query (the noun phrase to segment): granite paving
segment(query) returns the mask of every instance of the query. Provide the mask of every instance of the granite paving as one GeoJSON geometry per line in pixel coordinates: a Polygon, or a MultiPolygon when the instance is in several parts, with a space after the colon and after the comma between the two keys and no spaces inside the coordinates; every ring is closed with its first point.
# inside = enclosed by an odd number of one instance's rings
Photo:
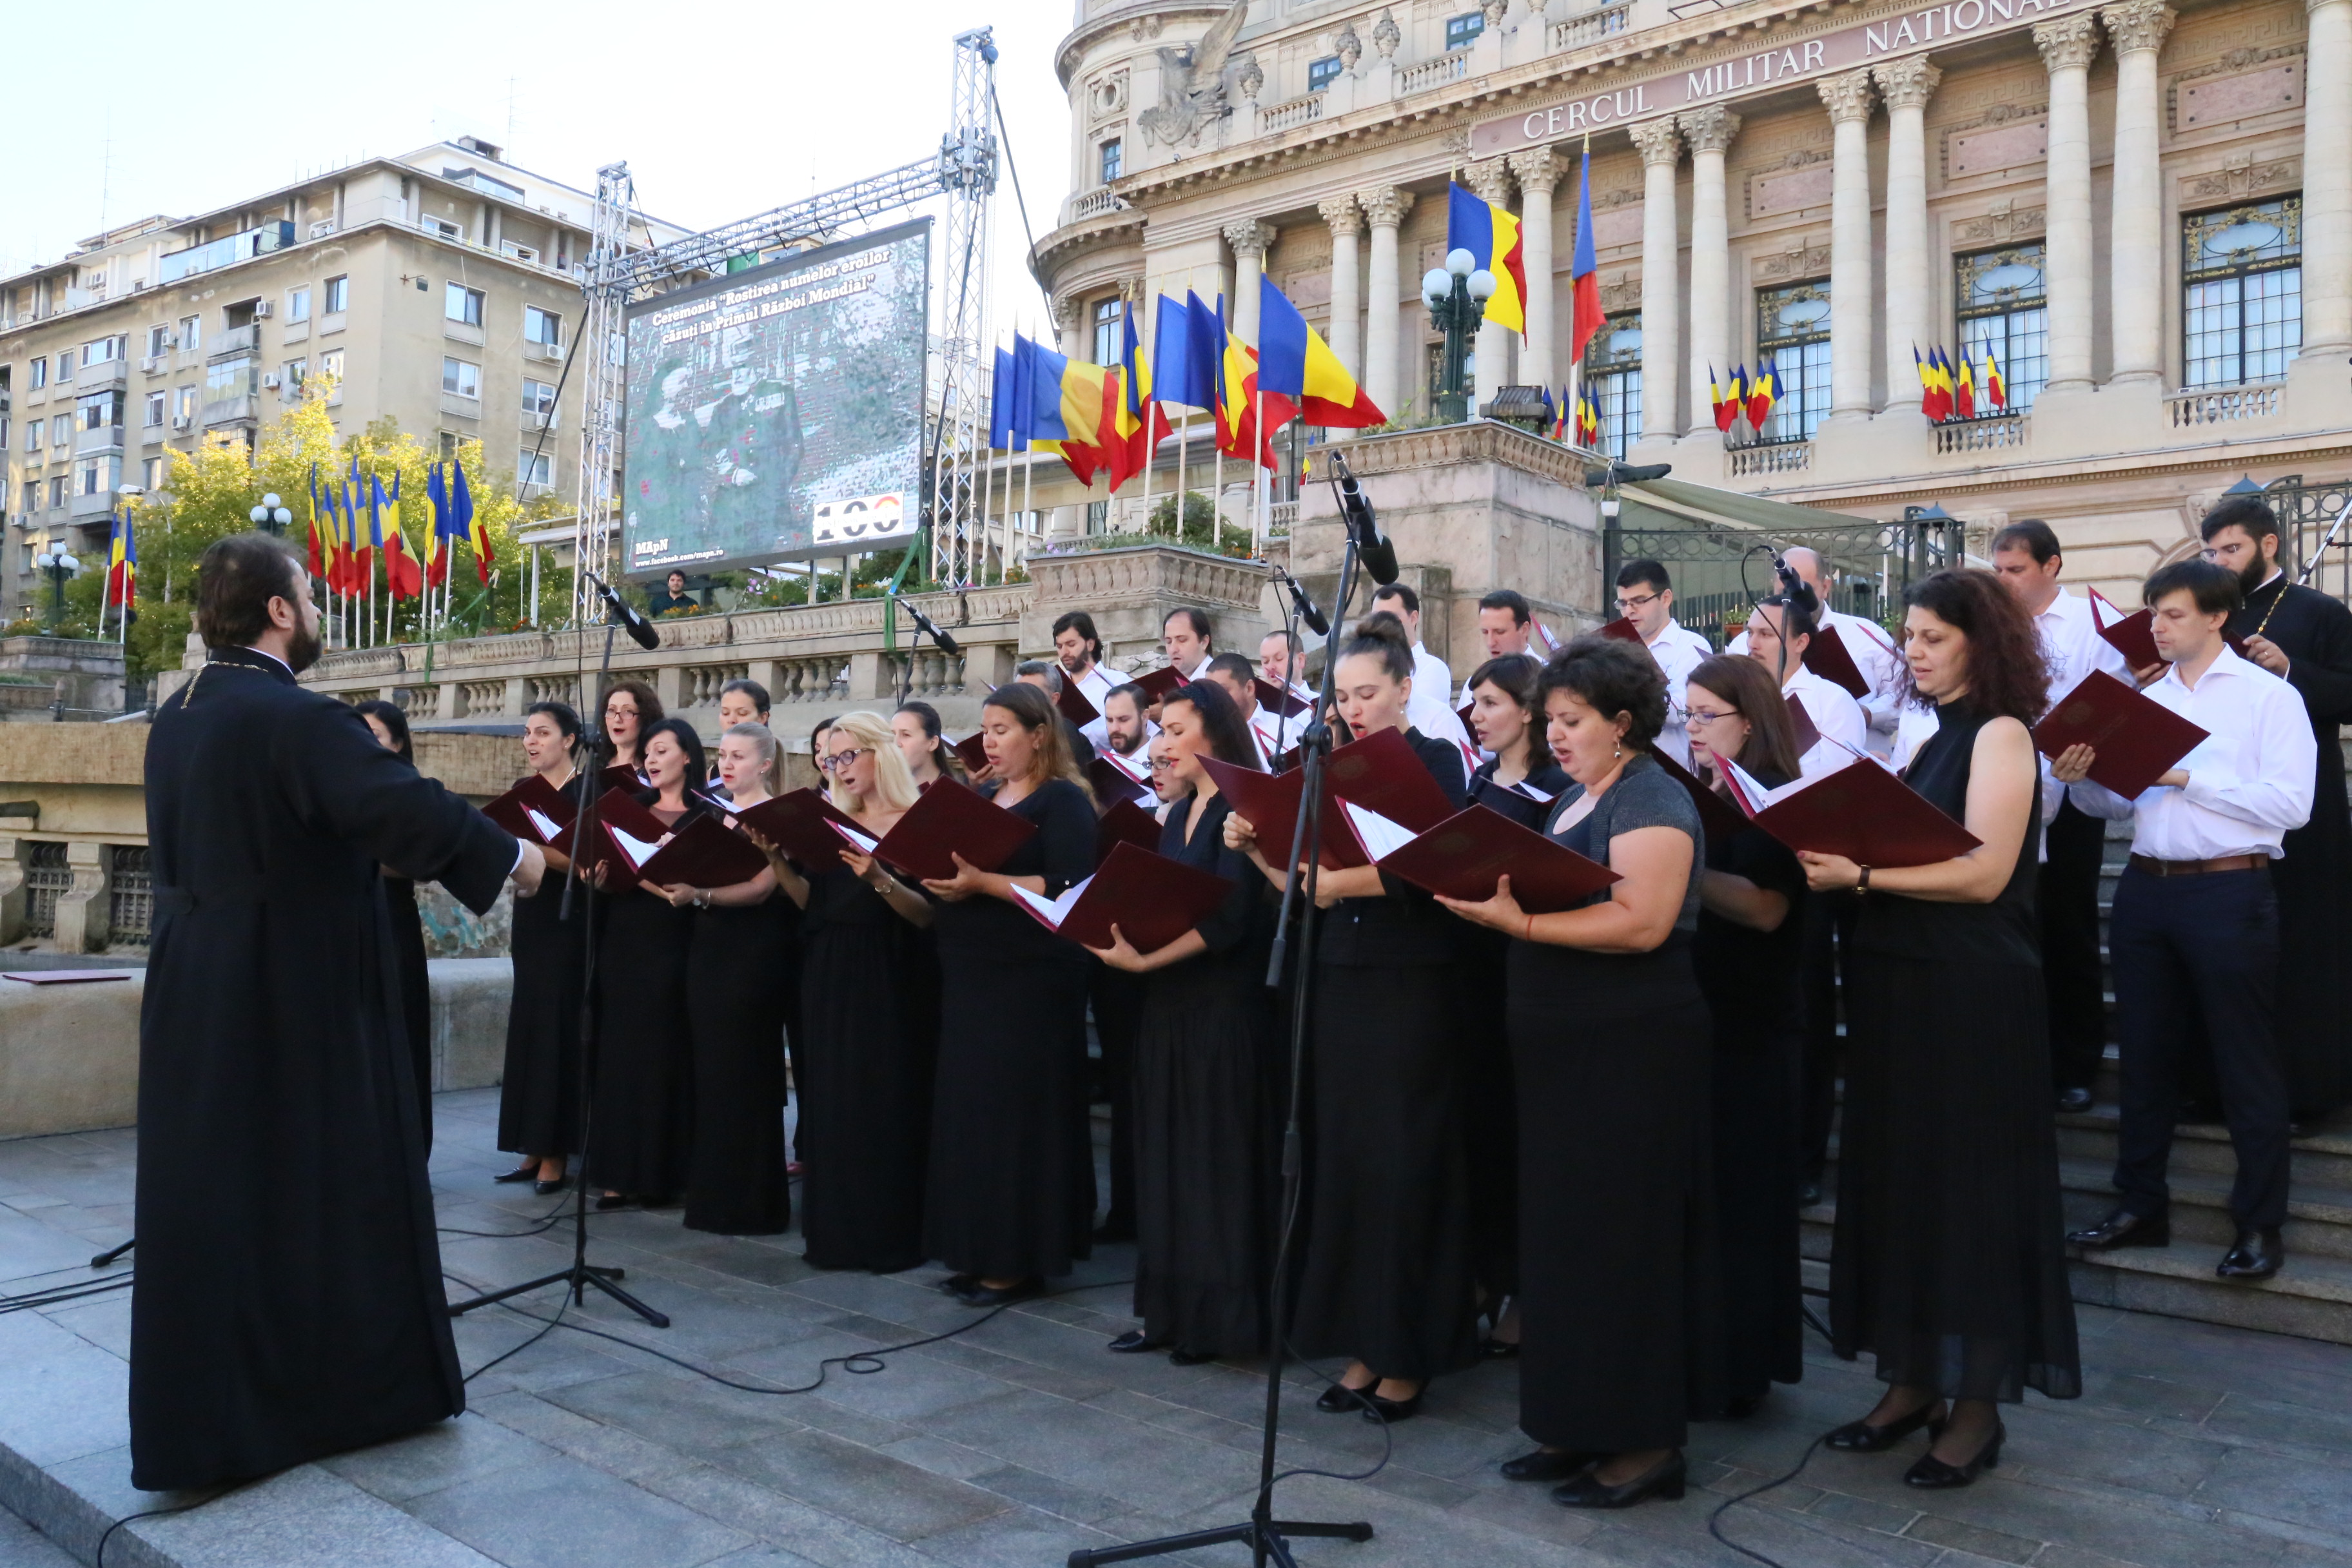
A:
{"type": "MultiPolygon", "coordinates": [[[[1244,1360],[1190,1368],[1104,1351],[1127,1328],[1132,1248],[1108,1246],[1053,1296],[984,1317],[931,1290],[937,1268],[883,1278],[815,1271],[800,1259],[798,1236],[728,1239],[686,1231],[673,1210],[590,1215],[592,1260],[626,1268],[628,1287],[674,1320],[658,1331],[601,1299],[573,1308],[551,1289],[457,1321],[471,1408],[458,1420],[205,1500],[131,1489],[124,1414],[129,1289],[0,1315],[0,1568],[92,1563],[100,1533],[123,1515],[194,1501],[201,1507],[123,1526],[107,1545],[109,1565],[580,1568],[925,1568],[1061,1563],[1073,1549],[1204,1528],[1244,1517],[1255,1489],[1263,1372],[1244,1360]]],[[[2011,1407],[2002,1466],[1967,1490],[1921,1495],[1901,1482],[1914,1447],[1884,1457],[1806,1453],[1813,1436],[1868,1409],[1879,1387],[1866,1363],[1842,1363],[1809,1335],[1805,1376],[1747,1421],[1695,1426],[1689,1452],[1696,1484],[1683,1501],[1599,1515],[1565,1511],[1495,1468],[1527,1446],[1515,1430],[1516,1369],[1492,1363],[1434,1385],[1423,1416],[1390,1430],[1312,1410],[1322,1374],[1294,1366],[1283,1385],[1284,1466],[1311,1471],[1281,1483],[1285,1517],[1370,1521],[1371,1542],[1305,1542],[1299,1563],[1341,1568],[1444,1563],[1725,1567],[1755,1563],[1709,1533],[1718,1506],[1806,1461],[1799,1477],[1720,1516],[1725,1535],[1785,1568],[2033,1563],[2040,1568],[2352,1568],[2352,1348],[2084,1307],[2084,1397],[2011,1407]]],[[[92,1254],[129,1237],[135,1135],[118,1131],[0,1142],[0,1296],[125,1278],[136,1259],[92,1271],[92,1254]]],[[[494,1184],[496,1090],[438,1096],[434,1180],[452,1298],[560,1268],[570,1256],[569,1225],[540,1229],[559,1202],[494,1184]]],[[[1231,1548],[1190,1552],[1188,1563],[1243,1563],[1231,1548]]]]}

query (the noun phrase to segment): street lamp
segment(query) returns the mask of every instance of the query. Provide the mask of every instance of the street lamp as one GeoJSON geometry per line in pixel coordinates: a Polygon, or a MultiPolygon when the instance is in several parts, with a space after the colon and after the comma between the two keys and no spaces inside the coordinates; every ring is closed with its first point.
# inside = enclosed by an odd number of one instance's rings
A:
{"type": "Polygon", "coordinates": [[[49,576],[52,585],[51,630],[55,634],[63,619],[64,612],[64,587],[67,580],[79,573],[81,563],[60,545],[53,542],[36,557],[36,565],[49,576]]]}
{"type": "Polygon", "coordinates": [[[274,492],[264,496],[261,504],[249,510],[248,518],[257,529],[279,536],[292,520],[290,511],[282,505],[280,497],[274,492]]]}
{"type": "Polygon", "coordinates": [[[1448,253],[1444,268],[1431,269],[1423,278],[1423,299],[1434,325],[1444,335],[1444,367],[1436,399],[1437,412],[1445,422],[1465,422],[1468,416],[1468,403],[1464,379],[1468,340],[1484,319],[1486,302],[1496,291],[1496,282],[1492,273],[1477,267],[1470,250],[1456,247],[1448,253]]]}

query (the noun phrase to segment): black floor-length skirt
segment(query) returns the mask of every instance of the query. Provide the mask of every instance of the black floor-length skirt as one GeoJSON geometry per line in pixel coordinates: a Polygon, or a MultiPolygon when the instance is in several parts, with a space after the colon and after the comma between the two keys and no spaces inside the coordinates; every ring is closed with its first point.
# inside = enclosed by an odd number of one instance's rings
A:
{"type": "Polygon", "coordinates": [[[1937,1389],[1948,1398],[2017,1400],[2027,1386],[2056,1398],[2080,1394],[2080,1359],[2065,1258],[2054,1131],[2049,1110],[2045,1005],[2038,965],[1917,959],[1859,951],[1849,983],[1850,1033],[1837,1181],[1837,1212],[1831,1279],[1832,1331],[1840,1355],[1874,1354],[1882,1381],[1937,1389]]]}
{"type": "Polygon", "coordinates": [[[1572,1450],[1616,1452],[1682,1446],[1691,1416],[1715,1415],[1722,1406],[1720,1303],[1706,1138],[1710,1016],[1692,972],[1687,942],[1679,935],[1647,955],[1604,955],[1514,942],[1507,1002],[1520,1111],[1521,1428],[1538,1443],[1572,1450]]]}
{"type": "Polygon", "coordinates": [[[629,891],[612,899],[600,941],[591,1120],[587,1142],[590,1181],[599,1188],[643,1197],[667,1196],[681,1191],[688,1177],[692,1121],[692,1069],[687,972],[696,910],[676,908],[650,892],[629,891]]]}
{"type": "Polygon", "coordinates": [[[414,880],[387,876],[383,879],[397,971],[397,984],[419,1107],[425,1151],[429,1154],[433,1140],[433,1070],[429,967],[414,880]]]}
{"type": "Polygon", "coordinates": [[[1318,963],[1311,1024],[1315,1129],[1307,1247],[1292,1332],[1297,1351],[1307,1357],[1343,1356],[1362,1361],[1382,1378],[1419,1381],[1467,1365],[1475,1356],[1475,1300],[1466,1162],[1458,1120],[1459,1077],[1453,1051],[1459,999],[1444,964],[1342,964],[1318,963]]]}
{"type": "Polygon", "coordinates": [[[788,1229],[792,1219],[784,1142],[785,1014],[778,997],[777,977],[797,968],[797,908],[779,895],[756,905],[703,910],[697,916],[686,970],[692,1047],[693,1128],[683,1223],[687,1228],[736,1235],[777,1234],[788,1229]]]}
{"type": "Polygon", "coordinates": [[[796,1148],[803,1165],[800,1218],[806,1260],[815,1267],[893,1273],[926,1260],[923,1217],[939,1026],[938,963],[930,936],[892,915],[868,889],[835,889],[871,900],[880,915],[867,922],[812,924],[804,929],[800,1010],[803,1026],[796,1055],[799,1100],[796,1148]]]}
{"type": "Polygon", "coordinates": [[[1096,1197],[1086,1079],[1087,1061],[1085,1024],[1089,973],[1086,962],[1000,956],[979,944],[940,941],[941,1010],[925,1217],[926,1251],[958,1272],[992,1279],[1056,1278],[1090,1254],[1096,1197]]]}
{"type": "Polygon", "coordinates": [[[563,889],[561,879],[551,874],[539,894],[514,900],[509,942],[513,973],[497,1145],[502,1151],[541,1156],[566,1156],[579,1150],[581,1068],[579,1035],[584,953],[583,932],[592,904],[600,916],[605,900],[590,899],[586,889],[574,888],[571,918],[562,919],[563,889]]]}
{"type": "Polygon", "coordinates": [[[1725,1333],[1724,1391],[1729,1402],[1751,1402],[1765,1395],[1772,1383],[1797,1383],[1802,1378],[1801,1225],[1794,1196],[1800,1177],[1799,1083],[1801,1035],[1749,1016],[1716,1019],[1716,1047],[1711,1059],[1712,1162],[1725,1333]]]}
{"type": "MultiPolygon", "coordinates": [[[[1474,1010],[1478,1021],[1455,1031],[1461,1078],[1461,1118],[1468,1175],[1474,1274],[1486,1311],[1499,1316],[1504,1300],[1518,1291],[1518,1196],[1517,1093],[1508,1032],[1492,1026],[1493,1011],[1483,1005],[1474,1010]]],[[[1454,933],[1461,951],[1460,995],[1486,1001],[1506,995],[1508,939],[1501,933],[1475,929],[1454,933]]]]}
{"type": "Polygon", "coordinates": [[[1279,1200],[1279,1149],[1285,1084],[1277,1015],[1260,974],[1240,972],[1220,957],[1180,963],[1152,973],[1136,1043],[1132,1077],[1138,1260],[1134,1306],[1150,1339],[1192,1351],[1252,1354],[1266,1345],[1268,1289],[1279,1200]]]}

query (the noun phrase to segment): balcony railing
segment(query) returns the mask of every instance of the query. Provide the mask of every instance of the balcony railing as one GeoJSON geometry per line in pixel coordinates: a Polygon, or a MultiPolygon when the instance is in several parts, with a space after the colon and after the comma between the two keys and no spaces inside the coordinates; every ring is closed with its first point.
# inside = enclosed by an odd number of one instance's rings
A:
{"type": "Polygon", "coordinates": [[[251,353],[258,347],[258,327],[249,323],[243,326],[226,329],[203,346],[207,356],[215,359],[239,353],[251,353]]]}
{"type": "Polygon", "coordinates": [[[1633,8],[1632,0],[1622,4],[1604,6],[1550,24],[1549,37],[1551,48],[1555,51],[1564,50],[1624,32],[1628,27],[1633,8]]]}
{"type": "Polygon", "coordinates": [[[2284,387],[2280,383],[2175,395],[2168,399],[2170,426],[2175,428],[2195,427],[2270,416],[2278,413],[2283,405],[2284,387]]]}
{"type": "Polygon", "coordinates": [[[1466,74],[1470,52],[1465,48],[1404,68],[1397,74],[1395,89],[1399,97],[1414,94],[1461,79],[1466,74]]]}
{"type": "Polygon", "coordinates": [[[1989,416],[1937,425],[1935,428],[1937,454],[1942,455],[2023,448],[2027,442],[2027,417],[2022,414],[1989,416]]]}
{"type": "Polygon", "coordinates": [[[281,220],[160,258],[159,282],[166,284],[294,244],[294,225],[281,220]]]}
{"type": "Polygon", "coordinates": [[[1070,217],[1073,222],[1124,208],[1128,205],[1117,193],[1107,188],[1083,194],[1073,198],[1071,205],[1070,217]]]}
{"type": "Polygon", "coordinates": [[[1318,120],[1323,116],[1324,93],[1317,92],[1274,106],[1263,111],[1262,127],[1268,133],[1289,129],[1318,120]]]}
{"type": "Polygon", "coordinates": [[[76,453],[85,456],[121,448],[124,443],[124,432],[120,425],[106,425],[76,431],[76,453]]]}
{"type": "Polygon", "coordinates": [[[1797,441],[1734,448],[1729,454],[1729,475],[1734,479],[1802,472],[1810,469],[1812,447],[1811,441],[1797,441]]]}

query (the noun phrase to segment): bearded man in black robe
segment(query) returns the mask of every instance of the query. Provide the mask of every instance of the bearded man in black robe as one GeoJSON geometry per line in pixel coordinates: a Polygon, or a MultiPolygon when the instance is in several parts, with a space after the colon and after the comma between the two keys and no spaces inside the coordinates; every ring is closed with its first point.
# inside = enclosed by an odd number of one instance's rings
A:
{"type": "Polygon", "coordinates": [[[2299,1119],[2315,1118],[2352,1099],[2352,836],[2340,727],[2352,720],[2352,610],[2329,595],[2290,582],[2275,514],[2259,497],[2246,496],[2223,500],[2200,523],[2206,556],[2240,574],[2245,602],[2227,625],[2229,635],[2244,640],[2246,657],[2290,682],[2303,699],[2318,742],[2317,771],[2309,823],[2284,835],[2282,856],[2271,868],[2279,910],[2281,970],[2276,995],[2278,1036],[2286,1063],[2292,1112],[2299,1119]]]}
{"type": "Polygon", "coordinates": [[[523,894],[536,890],[544,860],[375,740],[348,704],[295,683],[320,651],[319,616],[299,562],[280,540],[255,532],[215,542],[199,561],[196,622],[211,658],[154,717],[144,771],[156,917],[142,1010],[130,1401],[133,1485],[151,1491],[245,1479],[403,1434],[462,1411],[463,1396],[442,1279],[414,1078],[380,866],[441,883],[477,913],[488,909],[510,874],[523,894]]]}

